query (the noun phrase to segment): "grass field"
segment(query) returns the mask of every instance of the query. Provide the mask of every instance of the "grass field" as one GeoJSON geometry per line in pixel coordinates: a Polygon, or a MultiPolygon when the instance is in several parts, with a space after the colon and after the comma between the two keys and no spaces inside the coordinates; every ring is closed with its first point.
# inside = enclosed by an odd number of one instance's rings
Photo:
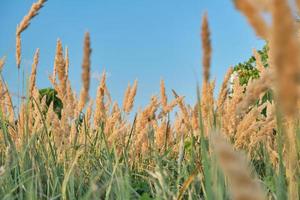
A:
{"type": "MultiPolygon", "coordinates": [[[[103,73],[97,89],[96,99],[92,100],[89,95],[90,85],[90,60],[92,39],[87,32],[83,41],[82,86],[81,92],[77,96],[70,83],[68,49],[64,48],[61,40],[57,41],[54,70],[49,79],[53,89],[41,90],[35,85],[39,60],[39,48],[35,53],[30,76],[26,85],[26,96],[17,102],[13,102],[11,94],[3,76],[0,78],[0,199],[52,199],[183,199],[231,199],[240,200],[273,199],[299,199],[299,164],[300,132],[299,115],[300,40],[298,25],[287,0],[254,1],[250,0],[234,0],[235,6],[247,19],[257,35],[266,41],[268,47],[266,68],[259,53],[254,51],[255,64],[259,74],[257,78],[251,80],[246,84],[241,84],[239,76],[232,76],[234,69],[229,67],[218,95],[214,95],[215,82],[210,80],[210,64],[212,51],[210,37],[209,20],[207,14],[203,14],[201,32],[203,54],[202,59],[202,83],[195,92],[198,101],[193,105],[186,104],[184,97],[172,90],[174,98],[167,97],[164,81],[160,82],[160,95],[151,97],[150,104],[132,114],[135,97],[138,89],[138,81],[133,82],[124,93],[122,106],[112,100],[106,82],[106,74],[103,73]],[[265,99],[266,92],[272,93],[272,97],[265,99]],[[271,20],[265,19],[264,14],[269,15],[271,20]]],[[[31,20],[48,4],[43,0],[37,0],[16,28],[16,73],[20,71],[22,50],[21,46],[22,34],[29,27],[31,20]]],[[[0,63],[0,68],[6,67],[4,56],[0,63]]],[[[300,0],[295,3],[300,11],[300,0]]]]}

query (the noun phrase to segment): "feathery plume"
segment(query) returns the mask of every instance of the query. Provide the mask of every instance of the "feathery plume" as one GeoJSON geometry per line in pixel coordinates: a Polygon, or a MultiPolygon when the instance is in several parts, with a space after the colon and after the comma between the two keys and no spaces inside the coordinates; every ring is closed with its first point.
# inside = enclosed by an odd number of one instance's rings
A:
{"type": "Polygon", "coordinates": [[[105,129],[104,131],[106,135],[110,134],[109,137],[111,138],[109,138],[112,142],[120,140],[120,139],[117,138],[121,135],[116,135],[120,133],[121,132],[115,130],[118,129],[117,125],[121,125],[117,122],[121,122],[121,111],[118,106],[116,102],[115,102],[113,106],[111,114],[108,118],[105,125],[105,129]]]}
{"type": "Polygon", "coordinates": [[[62,44],[60,40],[58,38],[56,49],[55,62],[54,66],[55,70],[57,73],[59,82],[60,82],[59,88],[60,88],[58,92],[61,99],[64,99],[64,97],[66,93],[66,79],[67,79],[66,75],[65,62],[63,52],[62,44]]]}
{"type": "Polygon", "coordinates": [[[24,136],[26,123],[26,109],[25,104],[21,104],[21,105],[18,118],[18,134],[20,137],[20,139],[24,136]]]}
{"type": "Polygon", "coordinates": [[[184,116],[185,120],[187,120],[186,123],[187,123],[189,116],[187,108],[185,106],[184,99],[183,95],[181,98],[175,91],[175,90],[172,89],[172,92],[175,98],[176,98],[175,100],[177,101],[177,105],[178,105],[181,111],[184,116]]]}
{"type": "Polygon", "coordinates": [[[213,96],[215,85],[215,81],[210,82],[212,83],[206,82],[203,83],[202,92],[201,105],[201,109],[203,120],[205,134],[208,134],[211,127],[212,127],[213,123],[214,102],[214,96],[213,96]]]}
{"type": "Polygon", "coordinates": [[[65,50],[65,72],[67,79],[69,76],[69,54],[68,47],[66,47],[65,50]]]}
{"type": "Polygon", "coordinates": [[[7,90],[5,90],[4,84],[2,80],[0,80],[0,107],[1,111],[5,116],[6,112],[5,99],[5,93],[7,93],[7,90]]]}
{"type": "Polygon", "coordinates": [[[166,111],[168,106],[168,102],[166,101],[168,101],[166,93],[164,80],[162,79],[160,83],[160,87],[161,101],[160,100],[162,107],[162,108],[164,112],[166,111]]]}
{"type": "Polygon", "coordinates": [[[34,88],[36,83],[36,79],[37,67],[39,59],[39,49],[37,49],[34,56],[34,61],[32,65],[31,76],[30,74],[29,90],[29,96],[31,97],[33,93],[34,88]]]}
{"type": "Polygon", "coordinates": [[[83,61],[82,68],[83,72],[82,74],[83,88],[87,91],[89,90],[90,82],[90,64],[91,66],[90,59],[91,53],[90,36],[88,32],[85,34],[84,45],[84,50],[83,61]]]}
{"type": "Polygon", "coordinates": [[[68,78],[67,80],[66,87],[67,85],[66,94],[66,99],[67,103],[66,104],[68,105],[68,109],[69,113],[68,114],[71,118],[74,117],[74,111],[76,107],[76,98],[71,86],[70,80],[68,78]]]}
{"type": "Polygon", "coordinates": [[[15,114],[14,113],[14,108],[11,96],[8,88],[7,87],[6,85],[6,89],[7,91],[4,96],[5,96],[5,102],[7,109],[8,115],[8,119],[11,124],[14,123],[15,114]]]}
{"type": "Polygon", "coordinates": [[[148,120],[152,120],[155,119],[155,113],[159,105],[159,102],[157,96],[153,96],[151,99],[151,101],[149,105],[145,108],[144,112],[144,116],[147,117],[148,120]]]}
{"type": "Polygon", "coordinates": [[[137,85],[138,83],[136,79],[132,87],[131,88],[130,83],[128,86],[125,92],[124,98],[123,101],[123,109],[127,114],[132,110],[134,102],[134,99],[136,95],[137,89],[137,85]]]}
{"type": "Polygon", "coordinates": [[[136,81],[138,80],[135,80],[133,85],[131,89],[130,88],[130,93],[129,93],[125,108],[125,110],[124,108],[125,112],[129,113],[132,109],[134,104],[134,100],[136,95],[138,82],[136,81]]]}
{"type": "Polygon", "coordinates": [[[47,1],[45,0],[39,0],[35,3],[33,3],[33,4],[27,15],[25,16],[17,27],[16,30],[16,60],[18,69],[20,67],[21,59],[21,33],[29,26],[30,22],[34,16],[35,17],[38,13],[38,12],[43,6],[43,4],[47,1]]]}
{"type": "Polygon", "coordinates": [[[20,34],[22,32],[29,26],[31,19],[37,15],[39,10],[43,7],[43,4],[47,1],[45,0],[39,0],[35,3],[33,3],[33,4],[27,15],[25,16],[24,17],[20,23],[17,28],[17,31],[16,32],[20,34]]]}
{"type": "Polygon", "coordinates": [[[237,126],[237,130],[234,137],[235,137],[235,147],[240,148],[247,147],[247,146],[250,142],[250,137],[255,134],[259,130],[260,126],[260,122],[259,124],[258,120],[263,117],[261,117],[261,110],[256,107],[254,107],[244,116],[238,124],[237,126]]]}
{"type": "MultiPolygon", "coordinates": [[[[210,84],[209,81],[210,71],[211,53],[212,51],[210,37],[210,33],[207,16],[206,12],[202,20],[202,29],[201,36],[202,40],[203,60],[203,75],[202,96],[201,105],[203,116],[206,120],[206,129],[208,130],[209,127],[212,121],[211,116],[212,118],[211,112],[213,111],[214,107],[213,93],[214,87],[214,83],[210,84]]],[[[178,107],[181,107],[180,103],[178,107]]]]}
{"type": "Polygon", "coordinates": [[[265,92],[272,87],[272,86],[274,82],[274,77],[273,70],[272,72],[269,68],[267,71],[266,69],[259,79],[254,80],[249,83],[246,89],[246,94],[242,101],[238,104],[237,109],[237,115],[242,115],[256,99],[258,99],[260,95],[261,94],[265,92]]]}
{"type": "Polygon", "coordinates": [[[293,129],[293,118],[297,113],[297,109],[294,108],[299,99],[299,95],[298,91],[299,87],[298,81],[300,76],[300,60],[299,56],[300,50],[294,19],[292,12],[287,1],[285,0],[274,0],[272,6],[272,14],[273,18],[272,31],[272,36],[270,42],[270,50],[272,62],[276,71],[276,75],[278,94],[278,99],[280,107],[288,119],[288,123],[286,136],[287,158],[287,177],[289,185],[288,192],[290,199],[299,199],[298,192],[298,184],[296,174],[298,169],[297,164],[297,156],[295,140],[296,135],[293,129]]]}
{"type": "Polygon", "coordinates": [[[53,69],[52,76],[49,76],[49,80],[50,80],[52,84],[55,83],[56,83],[56,78],[57,70],[55,65],[54,64],[53,69]]]}
{"type": "Polygon", "coordinates": [[[253,175],[250,174],[250,169],[246,160],[243,156],[236,152],[234,150],[230,144],[222,137],[220,133],[217,132],[212,134],[211,140],[213,149],[217,157],[219,163],[225,175],[228,179],[229,185],[231,192],[233,200],[261,200],[265,199],[265,196],[257,181],[252,179],[253,175]]]}
{"type": "Polygon", "coordinates": [[[17,34],[16,37],[16,60],[17,68],[20,68],[21,58],[21,38],[20,34],[17,34]]]}
{"type": "Polygon", "coordinates": [[[106,74],[107,73],[103,72],[102,77],[97,90],[96,99],[96,104],[94,116],[94,126],[97,127],[99,126],[101,121],[105,121],[104,120],[106,117],[106,110],[104,100],[105,95],[106,81],[106,74]]]}
{"type": "Polygon", "coordinates": [[[260,71],[258,72],[263,73],[265,69],[265,68],[262,62],[261,55],[255,50],[257,49],[253,49],[253,53],[256,61],[256,68],[260,71]]]}
{"type": "Polygon", "coordinates": [[[294,115],[296,112],[295,106],[299,97],[298,90],[298,82],[300,75],[300,57],[298,56],[300,53],[300,48],[299,39],[296,33],[294,18],[291,10],[287,1],[285,0],[274,0],[272,6],[272,14],[273,18],[272,31],[270,42],[270,48],[272,63],[274,66],[276,74],[275,74],[277,82],[278,92],[278,100],[283,112],[288,115],[294,115]]]}
{"type": "Polygon", "coordinates": [[[246,17],[249,23],[254,29],[257,35],[262,38],[264,39],[268,39],[268,28],[267,24],[259,11],[260,10],[257,5],[256,3],[251,0],[234,0],[235,5],[237,9],[241,11],[246,17]]]}
{"type": "Polygon", "coordinates": [[[194,131],[197,131],[199,128],[199,108],[198,103],[196,103],[192,111],[192,126],[194,131]]]}
{"type": "Polygon", "coordinates": [[[224,112],[222,116],[222,128],[223,132],[231,136],[235,133],[238,122],[238,119],[236,114],[237,106],[242,100],[244,96],[244,94],[245,86],[241,86],[239,82],[239,78],[237,76],[233,81],[232,91],[230,95],[230,98],[227,98],[224,104],[224,112]]]}
{"type": "Polygon", "coordinates": [[[138,153],[140,153],[141,150],[143,154],[144,153],[148,150],[149,140],[148,136],[148,132],[152,126],[151,123],[155,121],[156,120],[155,113],[157,110],[159,105],[159,101],[157,97],[155,96],[153,96],[149,105],[142,111],[138,112],[136,125],[136,129],[135,129],[137,134],[135,135],[135,139],[132,141],[135,141],[135,146],[138,153]]]}
{"type": "Polygon", "coordinates": [[[49,125],[51,125],[53,121],[54,115],[56,115],[54,111],[54,108],[53,101],[52,101],[49,106],[46,114],[46,122],[49,127],[51,126],[49,125]]]}
{"type": "Polygon", "coordinates": [[[160,126],[153,127],[155,128],[155,139],[157,146],[160,150],[162,150],[165,143],[170,139],[169,136],[170,138],[170,133],[168,131],[168,122],[165,120],[163,120],[160,125],[160,126]]]}
{"type": "Polygon", "coordinates": [[[178,104],[179,100],[180,102],[182,98],[183,99],[185,97],[179,97],[175,99],[174,99],[168,104],[166,108],[165,113],[171,112],[178,104]]]}
{"type": "Polygon", "coordinates": [[[180,109],[180,111],[182,112],[184,123],[188,126],[186,127],[190,128],[190,119],[188,111],[186,106],[184,102],[184,100],[185,99],[182,98],[178,99],[178,105],[180,109]]]}
{"type": "Polygon", "coordinates": [[[222,113],[223,109],[223,106],[228,94],[228,83],[231,76],[233,72],[233,68],[231,66],[227,71],[222,84],[221,87],[217,101],[217,110],[220,111],[216,113],[222,113]]]}
{"type": "Polygon", "coordinates": [[[152,96],[151,98],[151,102],[150,103],[143,111],[139,112],[137,116],[136,131],[137,132],[139,133],[145,131],[145,129],[148,123],[154,119],[155,119],[155,113],[159,105],[159,102],[157,97],[156,96],[152,96]]]}
{"type": "Polygon", "coordinates": [[[90,128],[91,124],[90,120],[91,120],[93,112],[93,101],[91,100],[88,105],[87,109],[86,110],[85,118],[85,122],[87,126],[87,128],[90,128]]]}
{"type": "Polygon", "coordinates": [[[128,88],[126,88],[123,100],[123,108],[124,112],[127,106],[127,104],[129,97],[131,89],[131,87],[129,83],[127,87],[128,88]]]}
{"type": "Polygon", "coordinates": [[[298,170],[297,155],[295,140],[296,137],[294,129],[294,124],[295,120],[294,117],[297,113],[295,106],[299,100],[299,93],[300,61],[299,53],[300,53],[299,39],[297,35],[294,18],[288,1],[284,0],[273,0],[272,9],[272,25],[270,43],[270,57],[276,73],[277,86],[278,92],[278,101],[281,110],[285,115],[287,119],[287,129],[285,137],[285,145],[287,149],[286,166],[287,179],[289,184],[288,193],[289,199],[299,199],[298,190],[298,183],[296,174],[298,170]]]}
{"type": "Polygon", "coordinates": [[[0,71],[2,71],[2,69],[5,63],[6,57],[5,56],[1,58],[0,61],[0,71]]]}
{"type": "Polygon", "coordinates": [[[0,109],[4,116],[5,117],[7,117],[8,121],[12,123],[14,119],[14,110],[13,106],[12,101],[9,90],[7,86],[3,80],[0,80],[0,109]]]}
{"type": "Polygon", "coordinates": [[[203,74],[204,82],[208,82],[209,80],[210,67],[211,51],[212,51],[210,37],[209,25],[208,24],[207,14],[205,14],[202,19],[202,30],[201,35],[202,41],[203,59],[203,74]]]}
{"type": "MultiPolygon", "coordinates": [[[[275,145],[274,131],[276,128],[275,109],[275,105],[267,101],[267,102],[260,106],[264,109],[264,107],[267,111],[266,117],[261,119],[258,121],[254,120],[257,122],[255,123],[259,123],[259,131],[255,132],[254,134],[250,132],[250,143],[247,144],[250,153],[256,151],[258,146],[260,142],[264,142],[271,157],[272,163],[275,164],[278,159],[278,157],[277,153],[274,153],[277,151],[277,147],[275,145]]],[[[251,111],[247,114],[248,115],[251,111]]],[[[262,110],[261,108],[259,109],[262,110]]]]}
{"type": "Polygon", "coordinates": [[[81,112],[89,98],[89,93],[88,95],[90,84],[90,64],[91,66],[90,59],[91,54],[90,41],[90,36],[88,32],[85,34],[84,45],[84,50],[82,68],[82,78],[83,86],[81,90],[79,103],[78,106],[78,111],[81,112]]]}

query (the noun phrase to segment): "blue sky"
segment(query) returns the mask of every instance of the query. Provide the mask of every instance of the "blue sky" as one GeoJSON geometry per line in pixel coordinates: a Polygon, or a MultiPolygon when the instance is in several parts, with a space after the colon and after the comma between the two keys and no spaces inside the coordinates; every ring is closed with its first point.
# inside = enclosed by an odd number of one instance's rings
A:
{"type": "MultiPolygon", "coordinates": [[[[151,95],[159,94],[159,82],[162,77],[165,81],[167,90],[171,96],[171,89],[175,89],[180,94],[186,96],[187,102],[192,103],[196,100],[196,85],[197,81],[201,82],[201,43],[200,34],[201,18],[204,12],[207,11],[212,35],[213,56],[212,61],[211,78],[216,78],[217,90],[228,67],[244,60],[251,56],[253,48],[261,48],[265,42],[256,37],[244,18],[235,8],[231,0],[105,0],[48,0],[38,16],[32,20],[30,27],[22,35],[22,70],[25,75],[30,73],[31,64],[36,48],[40,48],[40,62],[38,68],[38,74],[37,83],[40,88],[50,86],[47,75],[52,72],[57,37],[61,39],[63,44],[69,48],[70,60],[70,76],[73,88],[79,92],[81,85],[81,71],[83,36],[86,31],[90,31],[92,50],[92,73],[95,77],[105,69],[108,74],[108,85],[113,99],[121,102],[128,83],[138,79],[139,83],[136,101],[136,106],[143,106],[148,103],[151,95]]],[[[7,56],[7,61],[2,73],[12,92],[17,93],[17,71],[15,61],[15,34],[16,26],[27,12],[34,0],[3,0],[0,4],[0,26],[2,30],[0,34],[0,57],[7,56]]],[[[97,78],[92,78],[90,94],[94,97],[98,83],[97,78]]]]}

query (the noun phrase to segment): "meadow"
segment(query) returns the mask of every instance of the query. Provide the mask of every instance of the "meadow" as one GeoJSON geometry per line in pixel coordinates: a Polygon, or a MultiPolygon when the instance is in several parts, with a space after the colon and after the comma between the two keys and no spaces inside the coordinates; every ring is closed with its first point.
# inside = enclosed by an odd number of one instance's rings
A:
{"type": "MultiPolygon", "coordinates": [[[[69,61],[68,50],[59,39],[57,43],[53,73],[48,78],[53,88],[43,89],[36,86],[37,69],[39,64],[39,48],[35,52],[30,75],[26,84],[26,96],[18,102],[14,102],[5,78],[1,75],[0,90],[0,199],[6,200],[15,199],[52,199],[144,199],[209,199],[259,200],[266,199],[282,200],[286,199],[299,200],[299,179],[300,125],[299,121],[300,89],[300,44],[299,25],[293,13],[288,0],[267,0],[263,1],[245,0],[234,0],[235,7],[243,14],[258,37],[267,41],[264,50],[254,50],[252,60],[254,67],[242,68],[230,67],[224,78],[220,91],[215,95],[215,81],[210,79],[210,70],[212,50],[208,14],[203,14],[201,29],[202,51],[202,83],[195,92],[198,101],[193,105],[186,104],[184,96],[173,90],[173,99],[167,97],[164,79],[160,83],[160,96],[152,96],[148,105],[134,113],[133,107],[138,90],[138,81],[133,81],[126,89],[122,106],[112,99],[106,83],[106,73],[103,72],[94,100],[90,98],[91,60],[92,38],[87,31],[83,40],[82,77],[82,87],[78,95],[72,87],[69,77],[69,61]],[[243,79],[249,71],[254,72],[247,80],[243,79]]],[[[17,26],[16,33],[16,73],[20,73],[22,65],[22,33],[31,27],[32,19],[48,5],[45,0],[37,0],[17,26]]],[[[0,61],[0,69],[6,68],[4,56],[0,61]]],[[[296,0],[295,5],[300,13],[300,1],[296,0]]]]}

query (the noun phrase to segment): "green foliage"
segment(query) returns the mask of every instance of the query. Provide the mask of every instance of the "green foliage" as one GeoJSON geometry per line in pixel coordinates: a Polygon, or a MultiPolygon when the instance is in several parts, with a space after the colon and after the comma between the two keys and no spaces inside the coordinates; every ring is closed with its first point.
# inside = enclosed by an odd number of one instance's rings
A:
{"type": "Polygon", "coordinates": [[[63,103],[62,102],[57,96],[57,91],[54,90],[56,89],[50,88],[43,88],[45,89],[40,89],[39,92],[42,99],[45,95],[46,97],[46,106],[47,104],[48,108],[53,101],[53,108],[55,112],[58,116],[60,119],[61,115],[61,111],[63,107],[63,103]]]}
{"type": "MultiPolygon", "coordinates": [[[[238,74],[241,86],[242,85],[247,85],[247,84],[250,79],[255,79],[259,78],[259,72],[256,68],[256,60],[254,56],[251,56],[248,60],[242,63],[238,63],[235,67],[234,65],[234,71],[238,74]]],[[[258,52],[260,54],[264,67],[268,67],[268,55],[267,53],[269,48],[266,44],[261,51],[260,49],[258,52]]]]}
{"type": "MultiPolygon", "coordinates": [[[[53,103],[53,107],[54,111],[57,115],[60,120],[61,116],[61,112],[63,107],[63,104],[60,98],[58,98],[56,89],[51,88],[42,88],[44,89],[40,89],[39,91],[41,98],[40,96],[41,100],[45,95],[46,97],[46,104],[48,108],[52,102],[53,103]]],[[[84,113],[80,113],[80,114],[76,120],[75,121],[77,127],[83,123],[84,115],[84,113]]]]}
{"type": "MultiPolygon", "coordinates": [[[[243,85],[247,85],[250,79],[256,79],[260,77],[259,71],[256,67],[256,60],[254,56],[251,56],[248,60],[242,63],[238,63],[234,68],[234,72],[236,72],[239,78],[240,84],[243,85]]],[[[261,50],[256,51],[260,54],[262,60],[261,61],[265,68],[269,67],[268,60],[268,52],[269,48],[267,44],[262,48],[262,50],[261,50]]],[[[273,92],[269,89],[263,96],[261,99],[257,100],[256,105],[260,105],[266,102],[267,101],[271,102],[273,99],[273,92]]],[[[262,114],[266,115],[266,109],[263,109],[262,114]]]]}

